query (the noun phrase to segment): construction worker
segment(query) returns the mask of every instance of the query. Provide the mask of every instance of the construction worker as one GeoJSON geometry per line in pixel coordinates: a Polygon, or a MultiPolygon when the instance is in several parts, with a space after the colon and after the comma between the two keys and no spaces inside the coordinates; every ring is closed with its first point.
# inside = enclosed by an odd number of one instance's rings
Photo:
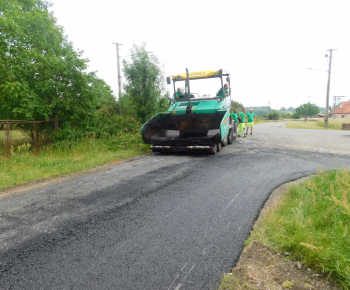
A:
{"type": "Polygon", "coordinates": [[[253,109],[250,109],[250,111],[251,112],[247,113],[247,124],[246,135],[248,135],[249,127],[251,128],[251,131],[250,135],[252,135],[253,128],[255,119],[256,119],[256,116],[254,112],[253,114],[253,109]]]}
{"type": "Polygon", "coordinates": [[[235,108],[232,114],[231,115],[231,116],[236,124],[238,122],[237,115],[237,109],[235,108]]]}
{"type": "Polygon", "coordinates": [[[245,129],[245,114],[246,110],[244,107],[243,109],[239,115],[239,118],[237,118],[241,121],[238,126],[238,137],[245,137],[244,133],[245,129]]]}
{"type": "Polygon", "coordinates": [[[218,91],[217,96],[222,97],[224,95],[224,96],[228,96],[230,93],[231,88],[229,87],[227,83],[224,85],[224,94],[222,92],[222,88],[218,91]]]}
{"type": "Polygon", "coordinates": [[[175,100],[178,101],[182,101],[183,99],[182,100],[183,93],[180,88],[177,88],[177,90],[175,94],[175,100]]]}

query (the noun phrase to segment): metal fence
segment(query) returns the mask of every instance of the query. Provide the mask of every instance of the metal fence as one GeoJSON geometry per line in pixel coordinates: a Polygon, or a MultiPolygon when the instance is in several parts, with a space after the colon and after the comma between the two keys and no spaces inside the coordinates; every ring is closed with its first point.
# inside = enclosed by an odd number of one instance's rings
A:
{"type": "Polygon", "coordinates": [[[50,120],[37,121],[17,120],[0,120],[0,124],[5,124],[6,126],[4,142],[5,142],[5,147],[6,155],[7,157],[11,157],[11,148],[12,136],[11,132],[12,128],[12,124],[31,124],[33,125],[32,134],[33,145],[34,153],[35,151],[36,153],[38,140],[37,135],[36,125],[40,123],[53,122],[53,127],[56,132],[58,131],[58,120],[56,119],[48,119],[50,120]]]}

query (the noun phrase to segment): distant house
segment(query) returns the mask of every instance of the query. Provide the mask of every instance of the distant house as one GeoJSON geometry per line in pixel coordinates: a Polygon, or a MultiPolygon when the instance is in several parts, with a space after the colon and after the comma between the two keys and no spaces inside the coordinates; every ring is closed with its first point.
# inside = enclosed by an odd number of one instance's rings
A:
{"type": "Polygon", "coordinates": [[[333,118],[350,118],[350,100],[346,102],[342,102],[335,107],[333,115],[333,118]]]}
{"type": "Polygon", "coordinates": [[[309,117],[311,118],[324,118],[324,115],[322,114],[319,114],[315,115],[309,117]]]}

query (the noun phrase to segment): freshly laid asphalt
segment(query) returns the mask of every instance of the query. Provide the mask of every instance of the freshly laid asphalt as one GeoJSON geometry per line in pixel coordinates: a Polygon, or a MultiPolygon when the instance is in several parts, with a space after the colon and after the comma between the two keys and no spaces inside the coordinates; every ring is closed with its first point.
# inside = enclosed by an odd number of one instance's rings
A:
{"type": "MultiPolygon", "coordinates": [[[[322,151],[302,148],[304,141],[299,141],[301,151],[273,140],[288,138],[298,141],[299,130],[294,131],[295,139],[288,130],[273,124],[255,126],[254,135],[239,139],[236,143],[224,147],[217,155],[193,154],[181,154],[167,155],[152,153],[120,163],[106,171],[84,176],[1,199],[0,208],[0,289],[216,289],[221,275],[230,271],[239,257],[252,225],[272,191],[283,183],[316,173],[319,169],[350,168],[350,152],[345,151],[335,155],[333,151],[324,147],[322,151]],[[275,132],[268,138],[270,131],[275,132]]],[[[340,133],[335,138],[349,142],[350,132],[331,131],[340,133]]],[[[305,130],[312,139],[314,130],[305,130]]],[[[307,136],[300,139],[309,140],[307,136]]]]}

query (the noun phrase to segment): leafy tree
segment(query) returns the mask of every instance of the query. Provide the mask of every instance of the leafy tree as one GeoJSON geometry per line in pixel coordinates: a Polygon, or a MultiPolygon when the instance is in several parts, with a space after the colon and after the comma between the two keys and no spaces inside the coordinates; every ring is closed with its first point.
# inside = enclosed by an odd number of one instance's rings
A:
{"type": "Polygon", "coordinates": [[[268,120],[278,120],[280,118],[280,114],[275,110],[271,112],[270,112],[268,116],[268,120]]]}
{"type": "MultiPolygon", "coordinates": [[[[138,46],[134,44],[133,48],[131,51],[131,61],[129,64],[125,59],[123,62],[124,67],[123,69],[126,80],[126,84],[124,86],[127,101],[141,122],[145,122],[152,116],[161,111],[166,111],[168,106],[168,95],[165,93],[164,84],[165,77],[160,67],[159,61],[155,55],[149,55],[145,48],[145,44],[138,46]]],[[[124,102],[126,101],[124,97],[124,102]]]]}
{"type": "Polygon", "coordinates": [[[72,45],[63,34],[63,29],[56,24],[56,18],[48,11],[49,3],[43,0],[7,0],[0,3],[0,100],[1,106],[0,117],[15,119],[38,120],[58,118],[60,127],[67,127],[87,125],[94,117],[96,112],[103,103],[102,99],[107,99],[111,102],[115,102],[110,89],[103,81],[98,79],[94,73],[85,73],[88,60],[82,58],[82,52],[74,50],[72,45]]]}
{"type": "Polygon", "coordinates": [[[299,113],[295,112],[294,112],[291,117],[293,119],[300,119],[301,115],[299,113]]]}
{"type": "Polygon", "coordinates": [[[319,108],[315,104],[305,103],[296,108],[296,116],[299,116],[299,118],[302,116],[304,116],[306,121],[307,116],[310,116],[315,115],[319,113],[319,108]]]}
{"type": "Polygon", "coordinates": [[[243,104],[239,102],[235,101],[231,101],[231,110],[232,112],[235,107],[237,109],[240,108],[242,109],[245,108],[243,104]]]}
{"type": "Polygon", "coordinates": [[[271,112],[271,108],[268,106],[262,106],[260,107],[252,107],[254,111],[255,114],[258,115],[264,116],[266,117],[268,112],[271,112]]]}
{"type": "Polygon", "coordinates": [[[287,110],[291,112],[295,112],[295,109],[293,107],[289,107],[287,110]]]}
{"type": "Polygon", "coordinates": [[[282,107],[281,106],[280,111],[286,111],[288,110],[284,107],[282,107]]]}
{"type": "Polygon", "coordinates": [[[325,113],[326,109],[325,111],[325,107],[319,107],[319,109],[321,113],[325,113]]]}
{"type": "Polygon", "coordinates": [[[292,118],[292,114],[284,112],[285,113],[280,113],[280,118],[284,118],[288,119],[292,118]]]}

